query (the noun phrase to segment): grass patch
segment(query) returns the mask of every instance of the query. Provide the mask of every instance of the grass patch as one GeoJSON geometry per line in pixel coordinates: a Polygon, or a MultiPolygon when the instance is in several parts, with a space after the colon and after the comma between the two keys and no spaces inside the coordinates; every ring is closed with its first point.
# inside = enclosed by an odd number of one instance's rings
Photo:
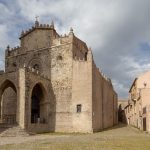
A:
{"type": "Polygon", "coordinates": [[[43,150],[47,149],[52,150],[102,150],[100,149],[107,150],[149,150],[150,148],[150,138],[145,137],[139,138],[141,137],[133,137],[133,138],[115,139],[109,139],[103,140],[97,141],[99,140],[94,141],[90,141],[84,142],[80,141],[66,142],[45,142],[43,141],[31,143],[17,144],[13,144],[0,146],[0,150],[43,150]]]}
{"type": "Polygon", "coordinates": [[[69,134],[63,133],[48,133],[40,134],[41,136],[39,137],[44,136],[40,139],[32,139],[32,141],[28,140],[30,141],[24,143],[18,144],[14,144],[4,145],[0,146],[0,150],[150,150],[150,136],[132,127],[122,127],[116,128],[116,126],[114,130],[114,128],[93,134],[87,134],[73,133],[69,134]],[[63,135],[70,135],[68,136],[61,136],[63,135]],[[49,135],[51,136],[46,136],[49,135]],[[45,139],[42,138],[44,137],[45,139]]]}

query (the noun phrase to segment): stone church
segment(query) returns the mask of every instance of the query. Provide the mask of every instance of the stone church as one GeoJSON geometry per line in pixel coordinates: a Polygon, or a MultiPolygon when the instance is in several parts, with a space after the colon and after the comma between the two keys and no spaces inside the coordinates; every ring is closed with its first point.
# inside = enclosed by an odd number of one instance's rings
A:
{"type": "Polygon", "coordinates": [[[63,36],[59,35],[55,29],[53,21],[51,25],[45,24],[40,24],[37,19],[34,26],[30,29],[21,33],[20,38],[20,46],[13,48],[7,47],[5,54],[5,71],[0,71],[0,125],[7,124],[11,126],[18,126],[26,131],[35,133],[50,132],[89,132],[99,131],[117,124],[117,95],[112,85],[111,80],[99,71],[94,62],[91,48],[87,47],[86,43],[75,36],[72,27],[68,34],[63,36]]]}

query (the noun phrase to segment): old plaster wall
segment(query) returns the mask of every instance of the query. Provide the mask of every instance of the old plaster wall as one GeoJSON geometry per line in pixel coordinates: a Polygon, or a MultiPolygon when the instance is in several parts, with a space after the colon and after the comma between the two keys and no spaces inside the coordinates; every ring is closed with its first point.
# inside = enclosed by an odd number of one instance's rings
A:
{"type": "Polygon", "coordinates": [[[142,101],[142,108],[146,107],[146,106],[150,105],[149,96],[150,98],[150,88],[146,88],[144,89],[145,88],[141,89],[141,94],[140,94],[142,101]]]}
{"type": "Polygon", "coordinates": [[[143,73],[142,75],[138,77],[137,82],[137,86],[134,88],[137,88],[137,92],[139,92],[139,89],[144,88],[150,88],[150,79],[149,81],[150,77],[150,71],[143,73]],[[145,86],[143,85],[146,84],[145,86]]]}
{"type": "Polygon", "coordinates": [[[150,94],[150,89],[148,88],[143,89],[141,91],[141,95],[140,93],[141,97],[142,103],[141,101],[142,107],[142,114],[143,112],[142,118],[146,118],[146,131],[150,132],[150,104],[149,100],[150,94]]]}

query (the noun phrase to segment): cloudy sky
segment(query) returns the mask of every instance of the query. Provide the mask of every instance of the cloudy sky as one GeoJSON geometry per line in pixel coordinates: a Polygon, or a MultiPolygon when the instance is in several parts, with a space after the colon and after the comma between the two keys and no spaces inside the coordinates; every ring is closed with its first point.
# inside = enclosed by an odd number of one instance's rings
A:
{"type": "Polygon", "coordinates": [[[27,29],[33,25],[35,20],[35,16],[39,15],[39,21],[42,23],[49,23],[54,20],[56,29],[60,35],[61,34],[68,33],[70,27],[73,27],[75,35],[86,42],[89,47],[92,47],[93,51],[94,58],[98,67],[109,77],[111,78],[114,86],[120,98],[128,98],[128,90],[135,77],[136,77],[143,72],[150,70],[150,0],[0,0],[0,65],[2,70],[4,67],[4,50],[8,44],[12,47],[18,46],[19,42],[18,38],[21,31],[27,29]]]}

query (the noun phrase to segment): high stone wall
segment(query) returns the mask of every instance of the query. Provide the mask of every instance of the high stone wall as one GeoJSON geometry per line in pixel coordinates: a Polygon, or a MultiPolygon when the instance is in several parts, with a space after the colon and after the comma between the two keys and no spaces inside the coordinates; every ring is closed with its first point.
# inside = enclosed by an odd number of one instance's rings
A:
{"type": "Polygon", "coordinates": [[[77,60],[74,60],[73,63],[73,71],[72,90],[72,104],[71,108],[72,112],[73,130],[75,132],[90,132],[94,131],[92,129],[92,67],[91,62],[82,60],[81,61],[77,60]],[[77,112],[77,105],[81,105],[81,112],[77,112]]]}
{"type": "Polygon", "coordinates": [[[94,62],[93,61],[92,70],[92,100],[93,106],[92,104],[93,118],[93,131],[96,131],[113,126],[117,121],[117,101],[116,94],[114,90],[111,82],[110,79],[109,79],[102,74],[96,66],[94,62]]]}
{"type": "Polygon", "coordinates": [[[58,46],[56,46],[52,47],[51,52],[51,77],[52,87],[54,91],[55,96],[57,101],[56,102],[56,112],[57,110],[56,117],[56,124],[55,131],[59,132],[59,131],[63,132],[68,132],[72,130],[72,123],[71,125],[72,120],[71,109],[70,110],[71,102],[72,84],[72,42],[70,38],[70,42],[65,43],[58,46]]]}
{"type": "Polygon", "coordinates": [[[93,130],[96,131],[101,130],[103,127],[103,119],[102,121],[103,117],[102,119],[103,115],[102,116],[103,107],[103,102],[102,104],[103,98],[103,80],[104,80],[100,73],[95,65],[96,64],[91,63],[93,64],[92,69],[92,104],[93,102],[92,107],[93,114],[92,112],[93,118],[93,130]]]}

